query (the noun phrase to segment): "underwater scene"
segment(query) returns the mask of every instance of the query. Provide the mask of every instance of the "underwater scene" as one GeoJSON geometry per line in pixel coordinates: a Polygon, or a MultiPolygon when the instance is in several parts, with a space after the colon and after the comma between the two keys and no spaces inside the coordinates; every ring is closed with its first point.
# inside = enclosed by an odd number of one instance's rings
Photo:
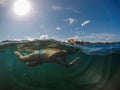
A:
{"type": "MultiPolygon", "coordinates": [[[[96,43],[90,44],[80,44],[74,45],[62,43],[58,41],[52,40],[38,40],[36,41],[24,41],[26,42],[18,41],[9,41],[1,42],[0,45],[0,90],[119,90],[120,88],[120,82],[119,78],[120,74],[120,43],[108,44],[94,44],[96,43]],[[55,44],[59,45],[59,47],[63,48],[66,50],[73,50],[73,53],[68,56],[76,57],[80,57],[80,60],[70,67],[67,68],[56,63],[44,63],[40,65],[34,66],[31,67],[26,65],[25,63],[20,61],[20,60],[14,53],[15,50],[18,50],[18,48],[24,49],[26,46],[31,48],[38,49],[49,47],[50,48],[55,48],[55,44]]],[[[72,59],[70,57],[70,59],[68,61],[72,59]]]]}
{"type": "Polygon", "coordinates": [[[120,90],[120,0],[0,0],[0,90],[120,90]]]}

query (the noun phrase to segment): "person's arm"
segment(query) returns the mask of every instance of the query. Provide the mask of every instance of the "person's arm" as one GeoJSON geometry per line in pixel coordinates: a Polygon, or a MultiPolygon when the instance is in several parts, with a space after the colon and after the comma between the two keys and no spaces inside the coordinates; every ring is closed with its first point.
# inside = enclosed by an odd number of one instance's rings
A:
{"type": "Polygon", "coordinates": [[[78,57],[73,60],[74,61],[69,62],[69,65],[73,65],[76,61],[80,60],[80,57],[78,57]]]}

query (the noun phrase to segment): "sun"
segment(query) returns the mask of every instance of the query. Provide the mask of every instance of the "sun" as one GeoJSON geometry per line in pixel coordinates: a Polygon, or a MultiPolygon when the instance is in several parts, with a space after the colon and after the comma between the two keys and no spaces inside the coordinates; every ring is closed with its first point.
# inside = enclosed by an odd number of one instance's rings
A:
{"type": "Polygon", "coordinates": [[[16,15],[23,16],[25,16],[30,12],[31,8],[30,2],[27,0],[17,0],[14,2],[13,9],[16,15]]]}

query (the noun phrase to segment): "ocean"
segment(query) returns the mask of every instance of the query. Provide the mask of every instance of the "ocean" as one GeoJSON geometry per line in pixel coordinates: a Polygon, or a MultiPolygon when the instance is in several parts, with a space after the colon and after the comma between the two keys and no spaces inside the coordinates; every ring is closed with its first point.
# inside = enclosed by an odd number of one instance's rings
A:
{"type": "MultiPolygon", "coordinates": [[[[75,52],[73,53],[75,57],[80,57],[80,61],[76,63],[76,64],[69,68],[64,67],[59,65],[55,63],[47,63],[40,65],[32,67],[28,67],[25,63],[21,62],[20,61],[19,59],[14,53],[18,46],[25,43],[25,44],[32,45],[28,43],[30,42],[28,41],[3,41],[5,42],[0,42],[0,90],[120,90],[120,43],[99,44],[94,43],[88,44],[71,45],[67,44],[62,45],[60,42],[60,46],[64,47],[64,49],[68,50],[68,47],[72,47],[72,48],[75,52]]],[[[48,47],[41,44],[44,41],[35,40],[37,41],[32,42],[35,48],[36,47],[48,47]]],[[[45,40],[44,43],[49,45],[51,41],[54,45],[57,41],[53,41],[45,40]]]]}

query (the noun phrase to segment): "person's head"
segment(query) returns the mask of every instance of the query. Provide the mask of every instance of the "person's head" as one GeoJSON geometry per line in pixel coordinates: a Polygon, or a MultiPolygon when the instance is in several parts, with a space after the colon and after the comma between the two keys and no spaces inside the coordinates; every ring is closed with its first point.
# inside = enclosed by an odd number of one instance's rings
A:
{"type": "Polygon", "coordinates": [[[75,40],[72,38],[67,41],[71,44],[75,44],[75,40]]]}

